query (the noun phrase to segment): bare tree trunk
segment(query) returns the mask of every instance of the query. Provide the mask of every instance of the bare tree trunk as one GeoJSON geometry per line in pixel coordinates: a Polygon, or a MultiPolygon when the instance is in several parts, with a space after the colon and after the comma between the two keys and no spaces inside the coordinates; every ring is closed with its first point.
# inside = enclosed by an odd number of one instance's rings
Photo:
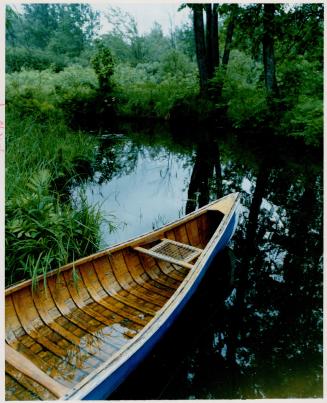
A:
{"type": "Polygon", "coordinates": [[[275,4],[264,4],[263,26],[264,30],[263,39],[263,58],[264,68],[265,84],[268,96],[268,98],[272,98],[278,96],[278,90],[276,78],[275,65],[274,46],[273,25],[275,8],[275,4]]]}
{"type": "Polygon", "coordinates": [[[218,66],[219,68],[219,44],[218,23],[218,4],[213,4],[212,11],[212,53],[213,73],[218,66]]]}
{"type": "MultiPolygon", "coordinates": [[[[225,43],[223,56],[222,59],[222,64],[221,68],[223,69],[223,76],[225,76],[226,71],[229,60],[230,53],[232,44],[233,33],[234,33],[236,9],[233,8],[231,12],[230,19],[227,28],[225,43]]],[[[220,98],[222,94],[223,84],[223,78],[222,81],[217,84],[216,91],[216,95],[219,99],[220,98]]],[[[236,7],[238,7],[237,4],[236,7]]]]}
{"type": "Polygon", "coordinates": [[[206,57],[208,76],[209,79],[213,77],[213,73],[214,71],[213,67],[212,52],[213,43],[212,20],[213,20],[211,4],[207,3],[203,6],[205,7],[206,19],[206,57]]]}
{"type": "Polygon", "coordinates": [[[222,64],[225,69],[228,65],[231,48],[233,35],[235,23],[235,15],[233,11],[230,17],[230,20],[228,24],[227,29],[225,43],[224,52],[222,60],[222,64]]]}
{"type": "Polygon", "coordinates": [[[208,87],[208,74],[206,58],[206,49],[204,35],[204,29],[203,18],[202,5],[198,4],[195,4],[192,6],[193,10],[193,19],[195,40],[197,61],[198,65],[200,82],[200,91],[202,95],[206,95],[208,87]]]}

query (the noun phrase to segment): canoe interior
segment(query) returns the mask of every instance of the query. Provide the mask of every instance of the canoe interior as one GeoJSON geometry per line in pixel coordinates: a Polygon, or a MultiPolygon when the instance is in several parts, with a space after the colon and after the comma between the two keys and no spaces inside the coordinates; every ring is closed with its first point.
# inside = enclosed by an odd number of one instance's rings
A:
{"type": "Polygon", "coordinates": [[[6,365],[5,370],[6,400],[50,400],[57,399],[74,387],[139,333],[174,294],[189,272],[221,221],[223,214],[218,211],[206,211],[190,220],[158,234],[147,242],[139,243],[141,248],[150,249],[155,253],[165,253],[164,247],[173,248],[174,258],[184,261],[184,266],[143,253],[128,245],[103,254],[96,255],[89,261],[77,262],[75,266],[49,276],[45,285],[41,278],[37,288],[33,293],[29,282],[23,287],[14,287],[6,293],[5,307],[6,311],[6,365]],[[167,241],[162,245],[163,239],[193,246],[179,251],[176,245],[167,241]]]}

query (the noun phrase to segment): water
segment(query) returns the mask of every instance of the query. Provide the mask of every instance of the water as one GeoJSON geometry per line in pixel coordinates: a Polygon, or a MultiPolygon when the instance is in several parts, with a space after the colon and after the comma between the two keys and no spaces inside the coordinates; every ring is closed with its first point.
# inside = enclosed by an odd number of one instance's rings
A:
{"type": "Polygon", "coordinates": [[[102,203],[102,207],[116,217],[120,227],[112,234],[103,226],[104,246],[131,238],[175,219],[205,202],[235,191],[242,191],[240,222],[229,248],[222,252],[213,263],[197,293],[167,335],[129,378],[109,399],[199,399],[288,398],[322,397],[322,300],[323,296],[322,237],[322,157],[318,150],[310,149],[288,139],[271,139],[264,137],[243,136],[238,138],[233,134],[202,129],[195,135],[191,132],[172,134],[168,129],[125,129],[123,135],[104,135],[99,149],[95,176],[87,185],[87,197],[91,203],[102,203]]]}

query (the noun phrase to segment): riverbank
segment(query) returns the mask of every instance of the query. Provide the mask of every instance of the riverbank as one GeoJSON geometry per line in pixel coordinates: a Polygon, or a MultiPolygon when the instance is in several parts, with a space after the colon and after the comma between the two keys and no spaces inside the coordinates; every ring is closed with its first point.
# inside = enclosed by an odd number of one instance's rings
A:
{"type": "Polygon", "coordinates": [[[56,116],[52,116],[25,110],[17,105],[13,105],[9,100],[6,116],[6,274],[6,285],[20,280],[36,276],[98,249],[101,242],[99,228],[104,219],[98,206],[89,206],[81,190],[79,194],[77,203],[73,203],[69,197],[69,189],[72,183],[78,180],[78,168],[82,161],[92,164],[95,158],[96,138],[79,131],[72,131],[67,125],[60,111],[56,111],[56,116]]]}

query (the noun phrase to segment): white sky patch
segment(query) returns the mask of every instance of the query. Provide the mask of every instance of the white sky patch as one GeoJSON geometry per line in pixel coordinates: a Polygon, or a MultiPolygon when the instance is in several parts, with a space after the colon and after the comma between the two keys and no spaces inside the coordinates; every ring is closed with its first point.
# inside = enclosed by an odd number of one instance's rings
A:
{"type": "Polygon", "coordinates": [[[168,35],[172,27],[173,30],[176,26],[180,26],[189,20],[190,9],[184,9],[178,12],[178,9],[181,3],[155,3],[157,4],[142,3],[109,2],[111,3],[90,3],[94,9],[101,12],[101,23],[102,25],[101,34],[107,33],[110,29],[110,25],[105,17],[105,13],[107,13],[109,7],[119,8],[134,17],[137,23],[139,32],[141,34],[149,33],[155,22],[158,22],[162,27],[164,34],[168,35]]]}

